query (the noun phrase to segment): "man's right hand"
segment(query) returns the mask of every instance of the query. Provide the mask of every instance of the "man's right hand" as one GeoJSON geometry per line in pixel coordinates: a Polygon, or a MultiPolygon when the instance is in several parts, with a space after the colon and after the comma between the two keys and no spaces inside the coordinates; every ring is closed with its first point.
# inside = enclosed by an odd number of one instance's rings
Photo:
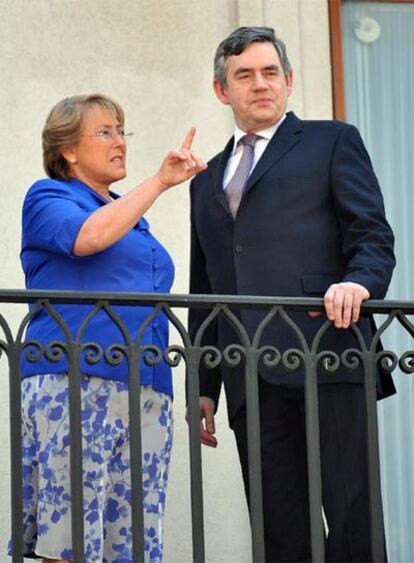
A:
{"type": "Polygon", "coordinates": [[[201,396],[199,401],[201,422],[200,423],[200,437],[202,444],[213,448],[217,447],[218,442],[214,435],[215,433],[215,423],[214,419],[215,405],[214,401],[210,398],[205,396],[201,396]]]}

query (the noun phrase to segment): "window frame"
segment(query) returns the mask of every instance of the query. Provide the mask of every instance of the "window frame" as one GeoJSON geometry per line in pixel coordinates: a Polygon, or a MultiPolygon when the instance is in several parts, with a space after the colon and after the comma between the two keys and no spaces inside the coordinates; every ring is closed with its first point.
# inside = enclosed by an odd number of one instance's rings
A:
{"type": "MultiPolygon", "coordinates": [[[[342,23],[341,14],[342,0],[327,0],[328,4],[328,8],[330,35],[331,66],[332,86],[333,118],[343,121],[346,121],[346,106],[345,97],[344,74],[342,39],[342,23]]],[[[389,3],[387,4],[400,3],[410,3],[414,4],[414,0],[365,0],[366,2],[389,3]]]]}

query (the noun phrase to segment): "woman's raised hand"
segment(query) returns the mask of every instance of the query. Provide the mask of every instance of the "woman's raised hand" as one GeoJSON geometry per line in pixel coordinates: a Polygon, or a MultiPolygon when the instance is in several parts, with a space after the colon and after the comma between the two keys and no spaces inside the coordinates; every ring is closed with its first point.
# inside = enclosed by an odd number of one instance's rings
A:
{"type": "Polygon", "coordinates": [[[192,143],[196,132],[196,127],[191,127],[180,147],[169,152],[161,165],[160,169],[156,175],[164,187],[167,189],[188,179],[207,168],[207,166],[198,155],[191,150],[192,143]]]}
{"type": "Polygon", "coordinates": [[[186,136],[181,147],[168,153],[159,170],[156,174],[144,180],[128,193],[101,207],[89,216],[83,224],[74,245],[74,253],[78,256],[87,256],[101,252],[119,240],[131,229],[135,226],[137,222],[165,190],[190,178],[208,167],[191,149],[196,130],[193,126],[186,136]]]}

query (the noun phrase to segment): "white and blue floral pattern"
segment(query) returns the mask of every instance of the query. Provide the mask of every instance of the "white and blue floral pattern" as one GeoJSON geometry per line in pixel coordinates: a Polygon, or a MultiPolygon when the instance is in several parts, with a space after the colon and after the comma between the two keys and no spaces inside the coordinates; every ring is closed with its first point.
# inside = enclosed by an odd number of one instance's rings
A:
{"type": "MultiPolygon", "coordinates": [[[[132,563],[132,546],[130,502],[131,498],[128,411],[128,387],[126,383],[94,377],[82,377],[82,420],[84,496],[85,562],[132,563]]],[[[68,392],[67,376],[63,374],[35,375],[22,381],[23,421],[24,528],[25,556],[36,555],[52,558],[71,559],[70,478],[68,392]]],[[[155,391],[151,386],[141,386],[141,399],[145,549],[145,561],[161,562],[163,553],[162,528],[173,432],[171,396],[155,391]]]]}

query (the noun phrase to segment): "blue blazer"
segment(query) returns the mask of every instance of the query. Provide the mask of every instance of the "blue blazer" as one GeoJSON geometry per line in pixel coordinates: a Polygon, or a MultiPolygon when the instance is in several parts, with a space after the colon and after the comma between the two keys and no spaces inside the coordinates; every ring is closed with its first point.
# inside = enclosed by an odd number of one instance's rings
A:
{"type": "MultiPolygon", "coordinates": [[[[374,300],[385,297],[395,263],[393,249],[394,237],[385,217],[382,195],[368,154],[358,131],[354,126],[334,121],[303,121],[290,112],[271,140],[250,176],[235,221],[231,216],[223,189],[223,175],[233,144],[232,138],[223,151],[209,162],[208,169],[194,179],[191,186],[191,220],[192,224],[190,292],[200,294],[207,293],[270,296],[303,296],[322,297],[332,283],[351,281],[365,286],[374,300]]],[[[244,401],[244,382],[241,376],[241,368],[230,368],[223,365],[217,370],[200,369],[201,394],[211,397],[217,405],[222,379],[226,389],[230,420],[244,401]]],[[[273,321],[264,332],[261,343],[275,346],[282,352],[289,348],[300,348],[299,341],[291,329],[279,318],[273,321]]],[[[340,353],[347,348],[359,348],[352,330],[335,329],[332,325],[325,335],[319,349],[340,353]]],[[[281,365],[272,369],[259,365],[261,377],[275,384],[293,386],[303,385],[303,365],[292,373],[281,365]]],[[[220,319],[208,327],[203,343],[222,347],[238,341],[227,321],[220,319]]],[[[363,369],[348,370],[342,367],[333,374],[320,365],[318,369],[319,382],[363,382],[363,369]]],[[[290,314],[310,342],[327,317],[311,318],[305,313],[290,314]]],[[[263,311],[245,311],[239,312],[243,323],[251,336],[264,315],[263,311]]],[[[190,330],[193,336],[208,312],[200,310],[192,310],[189,319],[190,330]]],[[[378,383],[379,394],[385,396],[395,391],[390,376],[383,374],[378,383]]],[[[364,317],[357,323],[368,345],[372,338],[372,319],[364,317]]]]}

